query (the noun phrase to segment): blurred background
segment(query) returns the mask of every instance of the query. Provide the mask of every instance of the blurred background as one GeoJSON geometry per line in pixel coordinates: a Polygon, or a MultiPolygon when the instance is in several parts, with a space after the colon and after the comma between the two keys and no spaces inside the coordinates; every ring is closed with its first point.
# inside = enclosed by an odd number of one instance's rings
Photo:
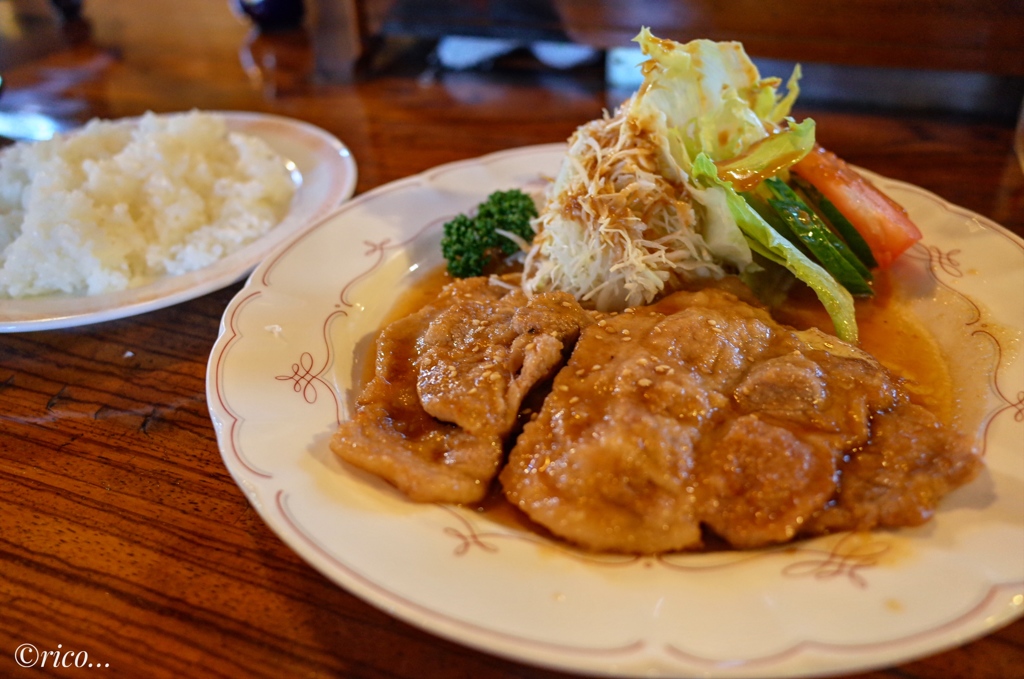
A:
{"type": "MultiPolygon", "coordinates": [[[[375,70],[397,57],[421,60],[425,68],[456,70],[534,69],[539,70],[589,69],[602,74],[615,97],[638,83],[637,54],[630,46],[639,26],[649,26],[656,35],[683,41],[698,37],[741,41],[765,74],[788,76],[798,59],[805,72],[801,103],[952,112],[1016,121],[1024,93],[1024,0],[851,0],[841,3],[801,0],[773,3],[745,0],[181,0],[174,16],[154,11],[151,34],[115,37],[159,51],[161,22],[189,21],[191,4],[226,1],[236,22],[252,25],[238,56],[254,78],[264,78],[271,97],[310,81],[337,82],[374,77],[375,70]]],[[[99,0],[0,0],[0,73],[16,63],[77,41],[116,42],[90,33],[90,15],[103,14],[107,20],[94,23],[105,31],[118,31],[117,13],[136,10],[99,0]]],[[[203,36],[239,28],[206,24],[194,26],[196,50],[218,43],[203,36]]]]}
{"type": "Polygon", "coordinates": [[[922,3],[893,0],[854,0],[841,3],[807,0],[767,3],[757,0],[464,0],[362,0],[356,3],[363,37],[399,36],[438,41],[442,49],[457,35],[521,45],[560,43],[596,49],[612,85],[631,86],[638,82],[637,55],[628,47],[639,26],[649,26],[654,34],[683,42],[695,38],[741,41],[764,73],[791,73],[793,60],[800,60],[805,72],[801,101],[988,113],[1015,118],[1024,92],[1024,2],[1001,0],[934,0],[922,3]]]}

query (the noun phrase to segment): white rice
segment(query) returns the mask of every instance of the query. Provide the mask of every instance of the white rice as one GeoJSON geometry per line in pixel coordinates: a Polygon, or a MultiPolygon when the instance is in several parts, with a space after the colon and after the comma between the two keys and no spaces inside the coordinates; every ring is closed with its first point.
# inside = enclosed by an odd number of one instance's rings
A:
{"type": "Polygon", "coordinates": [[[17,144],[0,150],[0,297],[22,297],[55,293],[92,294],[127,289],[166,275],[175,275],[202,268],[241,248],[277,224],[287,210],[296,187],[284,160],[260,139],[228,131],[223,116],[195,111],[172,115],[145,114],[141,119],[121,121],[92,121],[79,131],[34,144],[17,144]]]}

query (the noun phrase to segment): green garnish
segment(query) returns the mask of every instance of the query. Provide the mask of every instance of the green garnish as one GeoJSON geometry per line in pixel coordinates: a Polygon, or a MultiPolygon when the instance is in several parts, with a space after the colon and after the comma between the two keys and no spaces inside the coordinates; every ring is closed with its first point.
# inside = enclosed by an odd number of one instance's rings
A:
{"type": "Polygon", "coordinates": [[[778,178],[766,179],[763,185],[770,195],[766,201],[781,219],[781,223],[793,234],[822,265],[830,273],[848,290],[854,295],[869,296],[874,293],[868,283],[872,278],[870,271],[845,242],[834,233],[821,219],[791,188],[778,178]]]}
{"type": "Polygon", "coordinates": [[[530,222],[538,213],[532,198],[518,189],[493,192],[476,209],[473,217],[462,214],[444,224],[444,234],[441,241],[442,252],[447,262],[448,271],[453,277],[464,278],[482,275],[487,267],[502,255],[509,256],[520,250],[522,241],[529,242],[534,235],[530,222]]]}
{"type": "Polygon", "coordinates": [[[808,198],[818,213],[823,216],[845,242],[861,262],[869,269],[877,268],[878,264],[865,240],[860,233],[830,200],[824,197],[815,187],[804,181],[798,181],[797,186],[808,198]]]}

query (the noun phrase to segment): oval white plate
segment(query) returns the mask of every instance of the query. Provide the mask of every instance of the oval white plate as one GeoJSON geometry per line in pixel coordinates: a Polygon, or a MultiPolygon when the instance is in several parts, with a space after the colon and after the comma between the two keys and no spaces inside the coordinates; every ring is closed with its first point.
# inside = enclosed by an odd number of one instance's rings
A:
{"type": "Polygon", "coordinates": [[[89,296],[54,295],[23,299],[0,299],[0,332],[15,332],[70,327],[117,319],[159,309],[201,296],[229,285],[243,278],[269,253],[349,198],[354,192],[357,174],[356,163],[347,147],[330,133],[308,123],[275,115],[245,112],[216,112],[225,117],[230,130],[260,137],[291,164],[292,173],[298,185],[287,215],[265,235],[232,254],[207,267],[177,276],[168,276],[129,290],[89,296]]]}
{"type": "Polygon", "coordinates": [[[983,430],[988,467],[981,479],[948,497],[934,521],[919,529],[859,536],[838,535],[757,553],[678,554],[654,558],[600,557],[580,553],[490,515],[456,507],[410,504],[387,485],[339,462],[328,449],[328,439],[349,411],[355,354],[381,322],[393,299],[420,271],[441,264],[438,243],[442,222],[480,202],[490,191],[528,184],[557,169],[562,145],[518,149],[450,165],[376,189],[346,204],[263,262],[227,309],[208,367],[207,396],[225,464],[260,515],[291,548],[335,582],[399,618],[461,643],[521,661],[587,673],[684,677],[806,676],[888,665],[965,642],[1015,618],[1024,610],[1024,467],[1021,463],[1023,369],[1005,350],[1024,326],[1024,243],[1001,227],[912,186],[877,177],[881,186],[909,209],[926,234],[905,262],[907,273],[921,276],[923,291],[942,289],[955,298],[964,332],[987,347],[994,359],[983,430]],[[985,330],[989,312],[1013,332],[996,337],[985,330]]]}

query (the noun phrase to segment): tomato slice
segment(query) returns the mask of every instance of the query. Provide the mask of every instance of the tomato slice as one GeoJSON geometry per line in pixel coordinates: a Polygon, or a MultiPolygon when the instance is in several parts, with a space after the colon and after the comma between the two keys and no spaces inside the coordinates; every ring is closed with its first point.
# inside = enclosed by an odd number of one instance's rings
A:
{"type": "Polygon", "coordinates": [[[792,167],[792,171],[811,184],[841,212],[863,237],[881,268],[887,268],[904,252],[921,238],[922,234],[903,208],[883,193],[836,155],[817,145],[814,149],[792,167]]]}

